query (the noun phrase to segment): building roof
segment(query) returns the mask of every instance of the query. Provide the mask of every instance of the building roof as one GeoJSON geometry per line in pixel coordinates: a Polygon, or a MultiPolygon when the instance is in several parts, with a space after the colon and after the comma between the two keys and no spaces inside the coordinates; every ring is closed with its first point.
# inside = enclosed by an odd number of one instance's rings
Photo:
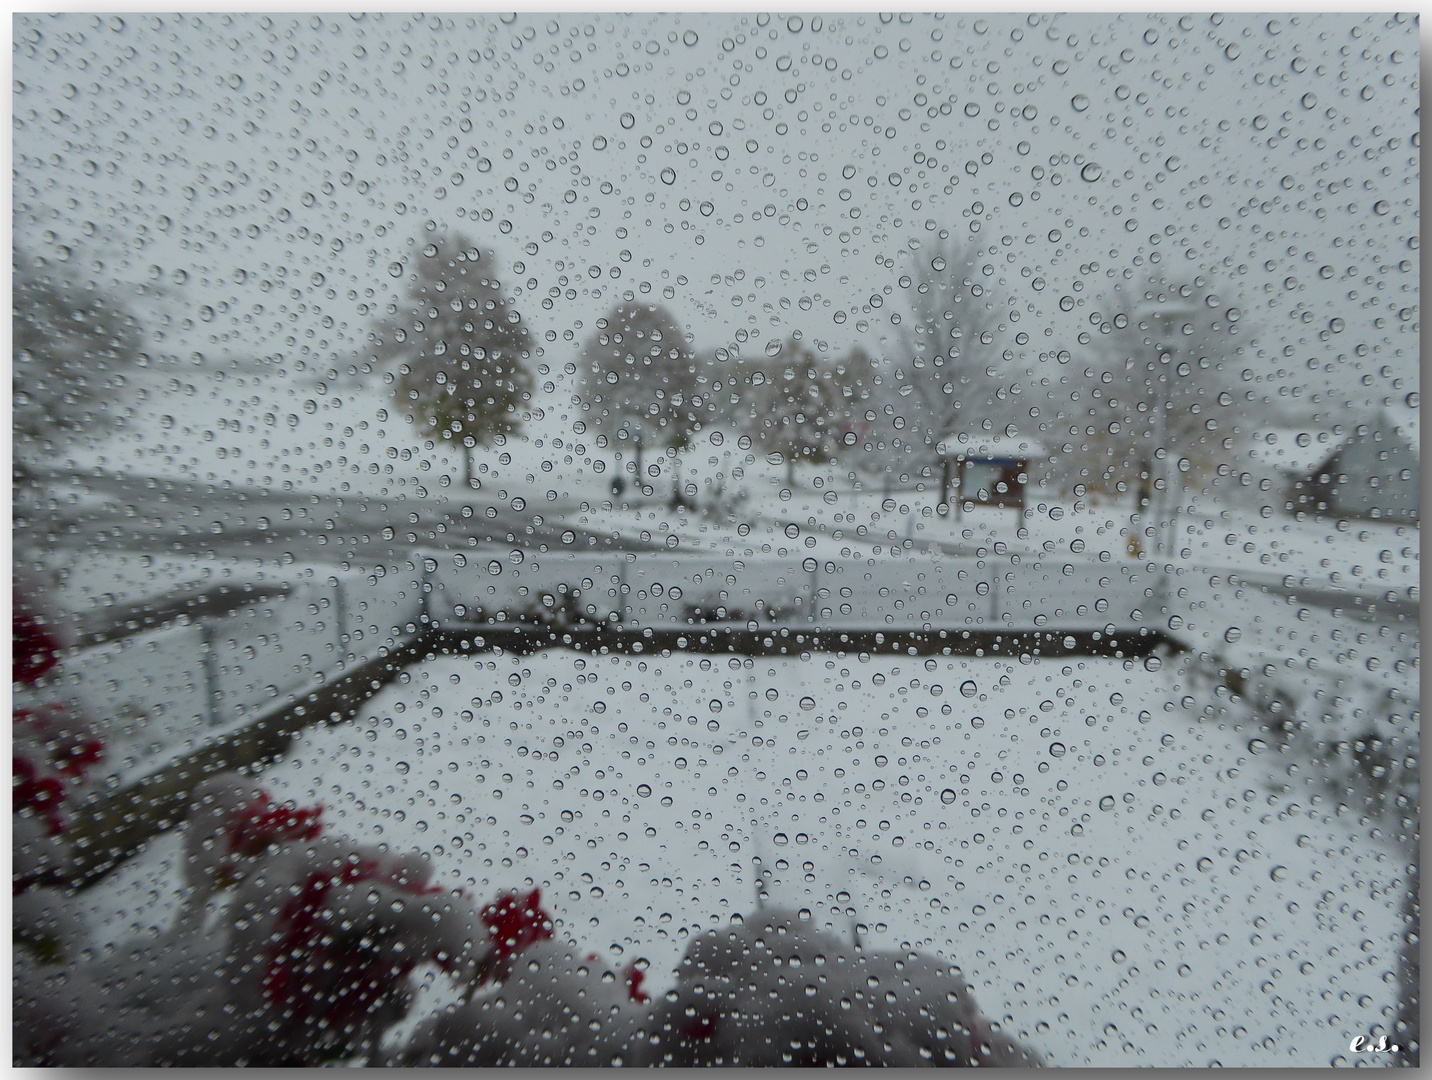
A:
{"type": "Polygon", "coordinates": [[[1365,418],[1355,418],[1346,424],[1338,425],[1336,433],[1300,428],[1269,428],[1253,436],[1247,453],[1255,462],[1300,475],[1308,473],[1323,464],[1331,454],[1357,435],[1363,426],[1370,432],[1391,430],[1404,439],[1416,450],[1420,450],[1420,414],[1416,408],[1405,405],[1381,406],[1365,418]]]}
{"type": "Polygon", "coordinates": [[[1345,441],[1345,437],[1336,437],[1325,431],[1315,431],[1299,428],[1272,428],[1254,435],[1248,452],[1250,457],[1260,464],[1299,474],[1307,473],[1320,465],[1345,441]]]}
{"type": "Polygon", "coordinates": [[[939,456],[998,459],[1036,459],[1046,456],[1046,450],[1041,443],[1013,434],[993,434],[979,433],[973,435],[964,433],[941,441],[935,450],[939,456]]]}
{"type": "Polygon", "coordinates": [[[1414,449],[1420,450],[1420,412],[1418,408],[1405,404],[1383,406],[1380,411],[1397,433],[1407,439],[1414,449]]]}

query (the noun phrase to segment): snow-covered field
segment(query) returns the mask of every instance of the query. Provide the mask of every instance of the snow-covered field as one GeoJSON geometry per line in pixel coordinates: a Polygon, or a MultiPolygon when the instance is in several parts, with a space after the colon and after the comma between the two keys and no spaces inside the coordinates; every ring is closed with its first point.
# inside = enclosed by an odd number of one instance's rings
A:
{"type": "MultiPolygon", "coordinates": [[[[365,840],[430,851],[442,881],[485,898],[503,889],[539,885],[565,931],[596,951],[650,961],[649,986],[663,990],[690,933],[753,907],[759,862],[770,874],[771,898],[884,948],[903,942],[959,960],[984,1007],[1060,1065],[1327,1065],[1355,1034],[1383,1024],[1395,1004],[1401,863],[1358,822],[1296,785],[1286,797],[1270,794],[1269,781],[1289,782],[1286,764],[1252,732],[1203,716],[1172,664],[1099,660],[1050,662],[815,655],[807,659],[597,656],[554,651],[525,657],[497,653],[429,661],[374,697],[351,723],[310,731],[263,777],[280,798],[323,802],[337,829],[365,840]]],[[[174,898],[176,837],[164,837],[91,897],[111,937],[122,937],[162,921],[174,898]]]]}

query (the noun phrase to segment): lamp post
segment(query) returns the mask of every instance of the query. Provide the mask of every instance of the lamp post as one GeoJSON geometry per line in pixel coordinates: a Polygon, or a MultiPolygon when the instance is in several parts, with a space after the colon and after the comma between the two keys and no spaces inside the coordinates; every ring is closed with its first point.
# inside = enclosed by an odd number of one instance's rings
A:
{"type": "Polygon", "coordinates": [[[1169,597],[1168,577],[1175,548],[1174,528],[1178,513],[1178,499],[1175,495],[1175,485],[1180,483],[1174,457],[1168,446],[1168,414],[1173,405],[1169,382],[1174,364],[1176,329],[1192,320],[1199,312],[1192,304],[1154,302],[1139,311],[1140,325],[1153,327],[1154,363],[1150,406],[1154,409],[1153,434],[1156,445],[1148,460],[1152,488],[1147,515],[1154,523],[1154,541],[1152,553],[1161,564],[1158,600],[1161,608],[1167,608],[1169,597]]]}

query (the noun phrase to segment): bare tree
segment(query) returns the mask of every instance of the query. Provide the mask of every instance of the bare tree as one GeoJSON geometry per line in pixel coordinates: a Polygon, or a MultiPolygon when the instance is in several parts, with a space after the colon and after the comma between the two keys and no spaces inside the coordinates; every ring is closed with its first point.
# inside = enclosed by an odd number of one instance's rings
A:
{"type": "Polygon", "coordinates": [[[1097,332],[1092,355],[1072,396],[1071,434],[1077,434],[1087,483],[1092,487],[1120,493],[1135,488],[1140,506],[1147,506],[1156,490],[1182,489],[1228,458],[1239,399],[1228,366],[1241,349],[1239,312],[1219,297],[1203,276],[1177,282],[1153,273],[1111,289],[1090,319],[1097,332]]]}
{"type": "Polygon", "coordinates": [[[891,439],[895,449],[917,457],[931,457],[940,443],[964,431],[979,430],[987,420],[1001,427],[1012,419],[1003,389],[1001,369],[1013,356],[1001,351],[1004,306],[993,280],[993,265],[987,265],[977,249],[954,240],[944,240],[918,251],[915,271],[907,281],[908,317],[899,323],[901,354],[895,361],[889,404],[894,405],[891,439]]]}
{"type": "Polygon", "coordinates": [[[13,404],[12,427],[14,461],[20,470],[56,453],[75,436],[110,430],[121,421],[120,406],[126,371],[141,357],[142,330],[126,305],[92,284],[81,283],[42,260],[28,258],[15,250],[12,261],[13,404]]]}
{"type": "Polygon", "coordinates": [[[374,331],[375,348],[380,355],[395,364],[396,400],[424,434],[464,448],[467,487],[473,484],[473,450],[521,430],[523,408],[530,400],[534,382],[526,362],[530,354],[530,334],[521,316],[506,295],[496,275],[492,253],[479,248],[459,232],[427,243],[422,249],[406,297],[390,308],[389,318],[374,331]]]}
{"type": "Polygon", "coordinates": [[[660,305],[622,302],[597,322],[597,330],[584,346],[578,393],[580,411],[615,443],[633,447],[638,479],[641,483],[643,449],[656,447],[685,448],[704,415],[705,404],[698,386],[697,364],[685,331],[672,314],[660,305]]]}

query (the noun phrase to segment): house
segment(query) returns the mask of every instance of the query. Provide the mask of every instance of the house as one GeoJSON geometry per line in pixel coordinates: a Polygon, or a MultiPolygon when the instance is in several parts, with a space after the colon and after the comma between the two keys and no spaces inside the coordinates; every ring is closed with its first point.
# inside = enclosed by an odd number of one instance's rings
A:
{"type": "Polygon", "coordinates": [[[1025,507],[1025,493],[1029,483],[1031,461],[1045,458],[1046,452],[1040,443],[1011,434],[961,435],[941,441],[936,450],[941,466],[941,487],[940,506],[948,505],[953,481],[957,514],[965,507],[974,505],[1015,508],[1022,513],[1025,507]]]}
{"type": "Polygon", "coordinates": [[[1254,506],[1270,506],[1279,511],[1293,511],[1291,489],[1322,466],[1342,441],[1329,431],[1295,427],[1267,428],[1250,437],[1242,468],[1235,470],[1226,491],[1225,499],[1254,506]]]}
{"type": "Polygon", "coordinates": [[[1384,406],[1362,420],[1334,428],[1326,443],[1315,443],[1306,448],[1323,451],[1310,466],[1307,457],[1291,453],[1283,470],[1285,505],[1289,511],[1402,521],[1420,521],[1420,418],[1415,408],[1384,406]]]}

